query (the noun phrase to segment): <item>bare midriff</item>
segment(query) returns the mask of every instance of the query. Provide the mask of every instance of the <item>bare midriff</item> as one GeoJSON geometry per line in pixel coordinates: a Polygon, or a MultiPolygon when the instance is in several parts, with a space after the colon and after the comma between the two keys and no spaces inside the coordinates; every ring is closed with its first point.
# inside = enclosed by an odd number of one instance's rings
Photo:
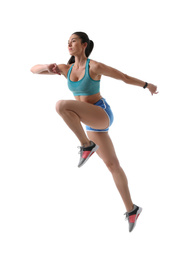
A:
{"type": "Polygon", "coordinates": [[[97,94],[86,96],[75,96],[75,99],[78,101],[84,102],[92,104],[94,104],[102,98],[103,97],[99,94],[101,93],[97,93],[97,94]]]}

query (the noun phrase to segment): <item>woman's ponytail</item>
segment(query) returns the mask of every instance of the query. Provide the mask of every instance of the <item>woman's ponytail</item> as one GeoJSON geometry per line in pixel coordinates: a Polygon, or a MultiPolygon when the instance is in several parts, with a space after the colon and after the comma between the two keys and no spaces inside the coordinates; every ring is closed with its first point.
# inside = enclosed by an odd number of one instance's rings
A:
{"type": "Polygon", "coordinates": [[[72,55],[67,64],[70,64],[75,63],[75,57],[73,56],[72,55]]]}
{"type": "Polygon", "coordinates": [[[92,40],[89,40],[89,41],[85,50],[85,53],[86,57],[90,57],[89,56],[92,51],[94,47],[94,44],[92,40]]]}

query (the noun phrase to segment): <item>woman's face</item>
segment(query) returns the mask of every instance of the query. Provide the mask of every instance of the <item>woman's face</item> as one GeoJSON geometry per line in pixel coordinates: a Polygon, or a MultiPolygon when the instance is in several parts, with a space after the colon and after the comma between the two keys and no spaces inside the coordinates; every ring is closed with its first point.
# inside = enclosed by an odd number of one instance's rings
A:
{"type": "Polygon", "coordinates": [[[74,34],[69,38],[68,44],[68,48],[70,55],[72,55],[73,56],[83,54],[81,53],[85,52],[85,48],[87,47],[87,43],[81,43],[81,40],[78,35],[74,34]]]}

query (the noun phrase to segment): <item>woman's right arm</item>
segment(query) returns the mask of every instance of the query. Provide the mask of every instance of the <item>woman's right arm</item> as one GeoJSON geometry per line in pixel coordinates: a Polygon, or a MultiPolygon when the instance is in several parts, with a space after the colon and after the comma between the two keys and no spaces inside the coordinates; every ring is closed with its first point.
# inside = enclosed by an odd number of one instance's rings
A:
{"type": "Polygon", "coordinates": [[[61,75],[61,72],[57,64],[55,63],[52,64],[38,65],[33,66],[30,70],[32,73],[37,74],[43,74],[54,75],[56,74],[61,75]]]}

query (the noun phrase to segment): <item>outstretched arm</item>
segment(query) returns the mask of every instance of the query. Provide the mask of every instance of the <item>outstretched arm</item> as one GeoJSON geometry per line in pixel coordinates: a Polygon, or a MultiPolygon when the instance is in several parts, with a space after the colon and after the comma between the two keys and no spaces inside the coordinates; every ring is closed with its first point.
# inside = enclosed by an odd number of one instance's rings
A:
{"type": "MultiPolygon", "coordinates": [[[[121,80],[128,84],[136,85],[137,86],[144,87],[146,83],[147,82],[142,81],[138,79],[127,75],[118,70],[101,63],[96,62],[94,68],[96,74],[101,75],[108,76],[116,79],[121,80]]],[[[156,86],[152,84],[148,83],[147,87],[153,96],[153,94],[158,94],[157,90],[157,86],[156,86]]]]}
{"type": "Polygon", "coordinates": [[[61,75],[59,68],[56,63],[52,63],[54,64],[37,65],[33,66],[30,70],[32,73],[37,74],[47,74],[52,75],[57,74],[61,75]]]}

